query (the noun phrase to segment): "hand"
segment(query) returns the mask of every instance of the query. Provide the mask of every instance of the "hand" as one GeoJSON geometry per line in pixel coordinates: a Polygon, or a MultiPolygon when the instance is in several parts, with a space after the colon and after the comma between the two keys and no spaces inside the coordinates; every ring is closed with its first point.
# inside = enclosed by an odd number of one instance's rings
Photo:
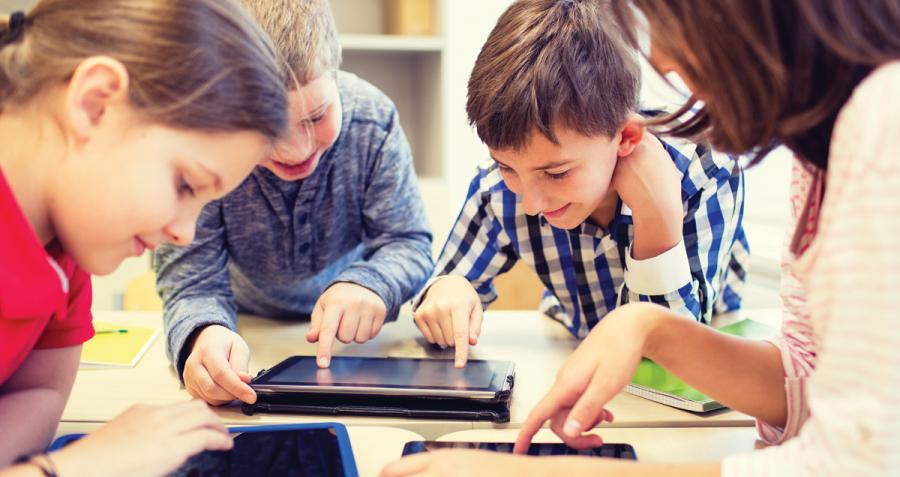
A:
{"type": "Polygon", "coordinates": [[[493,476],[499,475],[537,476],[556,477],[563,471],[568,477],[604,475],[623,475],[621,472],[633,464],[629,462],[621,462],[611,459],[575,456],[559,457],[542,457],[520,456],[485,451],[465,450],[440,450],[411,455],[389,464],[381,471],[380,477],[431,476],[449,476],[469,477],[477,475],[493,476]]]}
{"type": "Polygon", "coordinates": [[[619,158],[613,175],[612,184],[621,199],[636,213],[651,211],[680,211],[679,224],[683,213],[681,193],[682,174],[675,165],[671,157],[657,137],[645,132],[641,141],[637,144],[629,155],[619,158]]]}
{"type": "Polygon", "coordinates": [[[631,246],[632,257],[637,260],[643,260],[658,256],[678,244],[682,237],[684,212],[681,195],[682,174],[677,168],[659,140],[651,134],[645,133],[641,142],[636,145],[631,154],[619,159],[613,177],[612,184],[622,201],[631,208],[634,226],[634,237],[631,246]]]}
{"type": "Polygon", "coordinates": [[[547,420],[551,421],[550,429],[572,448],[582,449],[602,445],[602,439],[596,434],[582,434],[604,420],[613,421],[613,415],[602,407],[630,382],[640,360],[644,354],[644,347],[657,315],[652,312],[662,309],[658,305],[637,303],[620,306],[607,315],[598,323],[561,368],[552,389],[542,398],[523,423],[513,452],[520,453],[526,452],[532,438],[547,420]]]}
{"type": "Polygon", "coordinates": [[[416,324],[428,342],[442,347],[456,346],[455,367],[464,367],[468,358],[468,347],[476,345],[481,329],[483,318],[483,311],[480,298],[468,280],[461,276],[449,275],[440,278],[431,285],[416,311],[414,319],[416,324]]]}
{"type": "Polygon", "coordinates": [[[311,317],[311,324],[307,336],[309,342],[318,342],[317,351],[317,362],[320,368],[329,367],[333,344],[335,337],[343,343],[348,344],[352,342],[363,343],[378,335],[384,323],[387,312],[387,307],[383,300],[374,292],[362,286],[347,282],[339,282],[329,287],[320,297],[314,307],[311,317]]]}
{"type": "Polygon", "coordinates": [[[232,438],[217,416],[201,401],[196,400],[164,407],[138,405],[132,407],[93,433],[52,454],[51,458],[61,474],[67,477],[89,476],[122,476],[137,477],[166,475],[175,470],[190,457],[205,450],[230,450],[233,445],[232,438]]]}
{"type": "Polygon", "coordinates": [[[248,371],[251,350],[241,336],[225,327],[218,325],[209,325],[198,334],[186,362],[183,374],[186,389],[192,396],[203,400],[212,405],[221,405],[231,403],[235,398],[252,405],[256,400],[256,393],[249,385],[251,377],[248,371]]]}
{"type": "Polygon", "coordinates": [[[424,452],[402,458],[387,465],[381,472],[380,477],[429,476],[452,476],[469,477],[475,475],[540,475],[535,472],[534,464],[539,464],[538,459],[531,457],[516,456],[485,451],[463,450],[440,450],[431,452],[424,452]]]}

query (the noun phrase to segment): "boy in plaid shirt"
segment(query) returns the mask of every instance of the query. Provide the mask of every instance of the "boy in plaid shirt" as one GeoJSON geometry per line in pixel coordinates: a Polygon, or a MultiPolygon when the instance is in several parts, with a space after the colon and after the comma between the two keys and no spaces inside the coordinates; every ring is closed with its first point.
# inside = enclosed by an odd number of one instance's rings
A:
{"type": "Polygon", "coordinates": [[[470,186],[465,203],[438,260],[431,281],[415,300],[415,322],[429,343],[456,347],[456,366],[463,366],[480,333],[483,309],[498,297],[492,281],[522,259],[536,272],[546,289],[540,310],[565,324],[574,335],[582,337],[615,306],[634,301],[650,301],[668,306],[690,318],[708,323],[713,313],[738,309],[749,253],[742,225],[744,187],[743,172],[735,158],[714,152],[705,145],[659,138],[645,130],[646,119],[638,114],[639,70],[634,52],[627,48],[601,2],[555,2],[525,0],[514,3],[501,17],[479,55],[469,81],[467,111],[469,119],[492,157],[480,167],[470,186]]]}

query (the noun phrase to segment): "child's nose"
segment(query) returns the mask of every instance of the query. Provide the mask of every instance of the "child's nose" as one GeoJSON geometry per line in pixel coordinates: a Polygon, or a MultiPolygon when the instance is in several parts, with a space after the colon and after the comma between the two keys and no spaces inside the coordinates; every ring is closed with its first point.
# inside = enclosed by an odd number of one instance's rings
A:
{"type": "Polygon", "coordinates": [[[181,216],[164,227],[163,232],[166,238],[166,240],[178,246],[186,246],[192,242],[195,234],[197,218],[198,214],[185,214],[185,216],[181,216]]]}
{"type": "Polygon", "coordinates": [[[523,196],[523,209],[527,215],[537,215],[544,209],[545,199],[539,191],[535,190],[529,190],[526,187],[522,194],[523,196]]]}

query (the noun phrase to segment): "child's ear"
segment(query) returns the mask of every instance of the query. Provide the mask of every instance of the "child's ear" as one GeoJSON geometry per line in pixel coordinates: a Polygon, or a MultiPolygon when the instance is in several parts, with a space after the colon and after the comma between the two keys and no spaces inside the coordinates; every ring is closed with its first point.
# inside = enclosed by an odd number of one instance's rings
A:
{"type": "Polygon", "coordinates": [[[101,122],[110,106],[127,100],[129,79],[127,71],[123,64],[116,60],[108,57],[91,57],[81,62],[73,74],[67,89],[64,115],[68,127],[78,140],[88,140],[101,122]]]}
{"type": "Polygon", "coordinates": [[[619,157],[625,157],[630,155],[638,144],[643,140],[646,128],[641,117],[635,114],[628,117],[619,134],[620,138],[617,153],[619,157]]]}

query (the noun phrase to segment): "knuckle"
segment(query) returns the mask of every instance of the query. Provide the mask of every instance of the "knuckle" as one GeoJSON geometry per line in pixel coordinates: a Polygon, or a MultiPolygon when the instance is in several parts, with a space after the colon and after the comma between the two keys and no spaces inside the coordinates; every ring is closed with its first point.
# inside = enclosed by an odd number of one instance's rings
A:
{"type": "Polygon", "coordinates": [[[337,338],[341,343],[348,344],[352,342],[354,338],[354,335],[352,335],[347,332],[342,331],[337,334],[337,338]]]}
{"type": "Polygon", "coordinates": [[[228,377],[228,373],[225,369],[220,367],[216,367],[216,368],[209,370],[209,374],[213,381],[217,382],[222,382],[228,377]]]}
{"type": "Polygon", "coordinates": [[[208,381],[203,383],[198,386],[198,389],[201,394],[205,396],[210,396],[210,397],[218,391],[218,387],[213,381],[208,381]]]}

